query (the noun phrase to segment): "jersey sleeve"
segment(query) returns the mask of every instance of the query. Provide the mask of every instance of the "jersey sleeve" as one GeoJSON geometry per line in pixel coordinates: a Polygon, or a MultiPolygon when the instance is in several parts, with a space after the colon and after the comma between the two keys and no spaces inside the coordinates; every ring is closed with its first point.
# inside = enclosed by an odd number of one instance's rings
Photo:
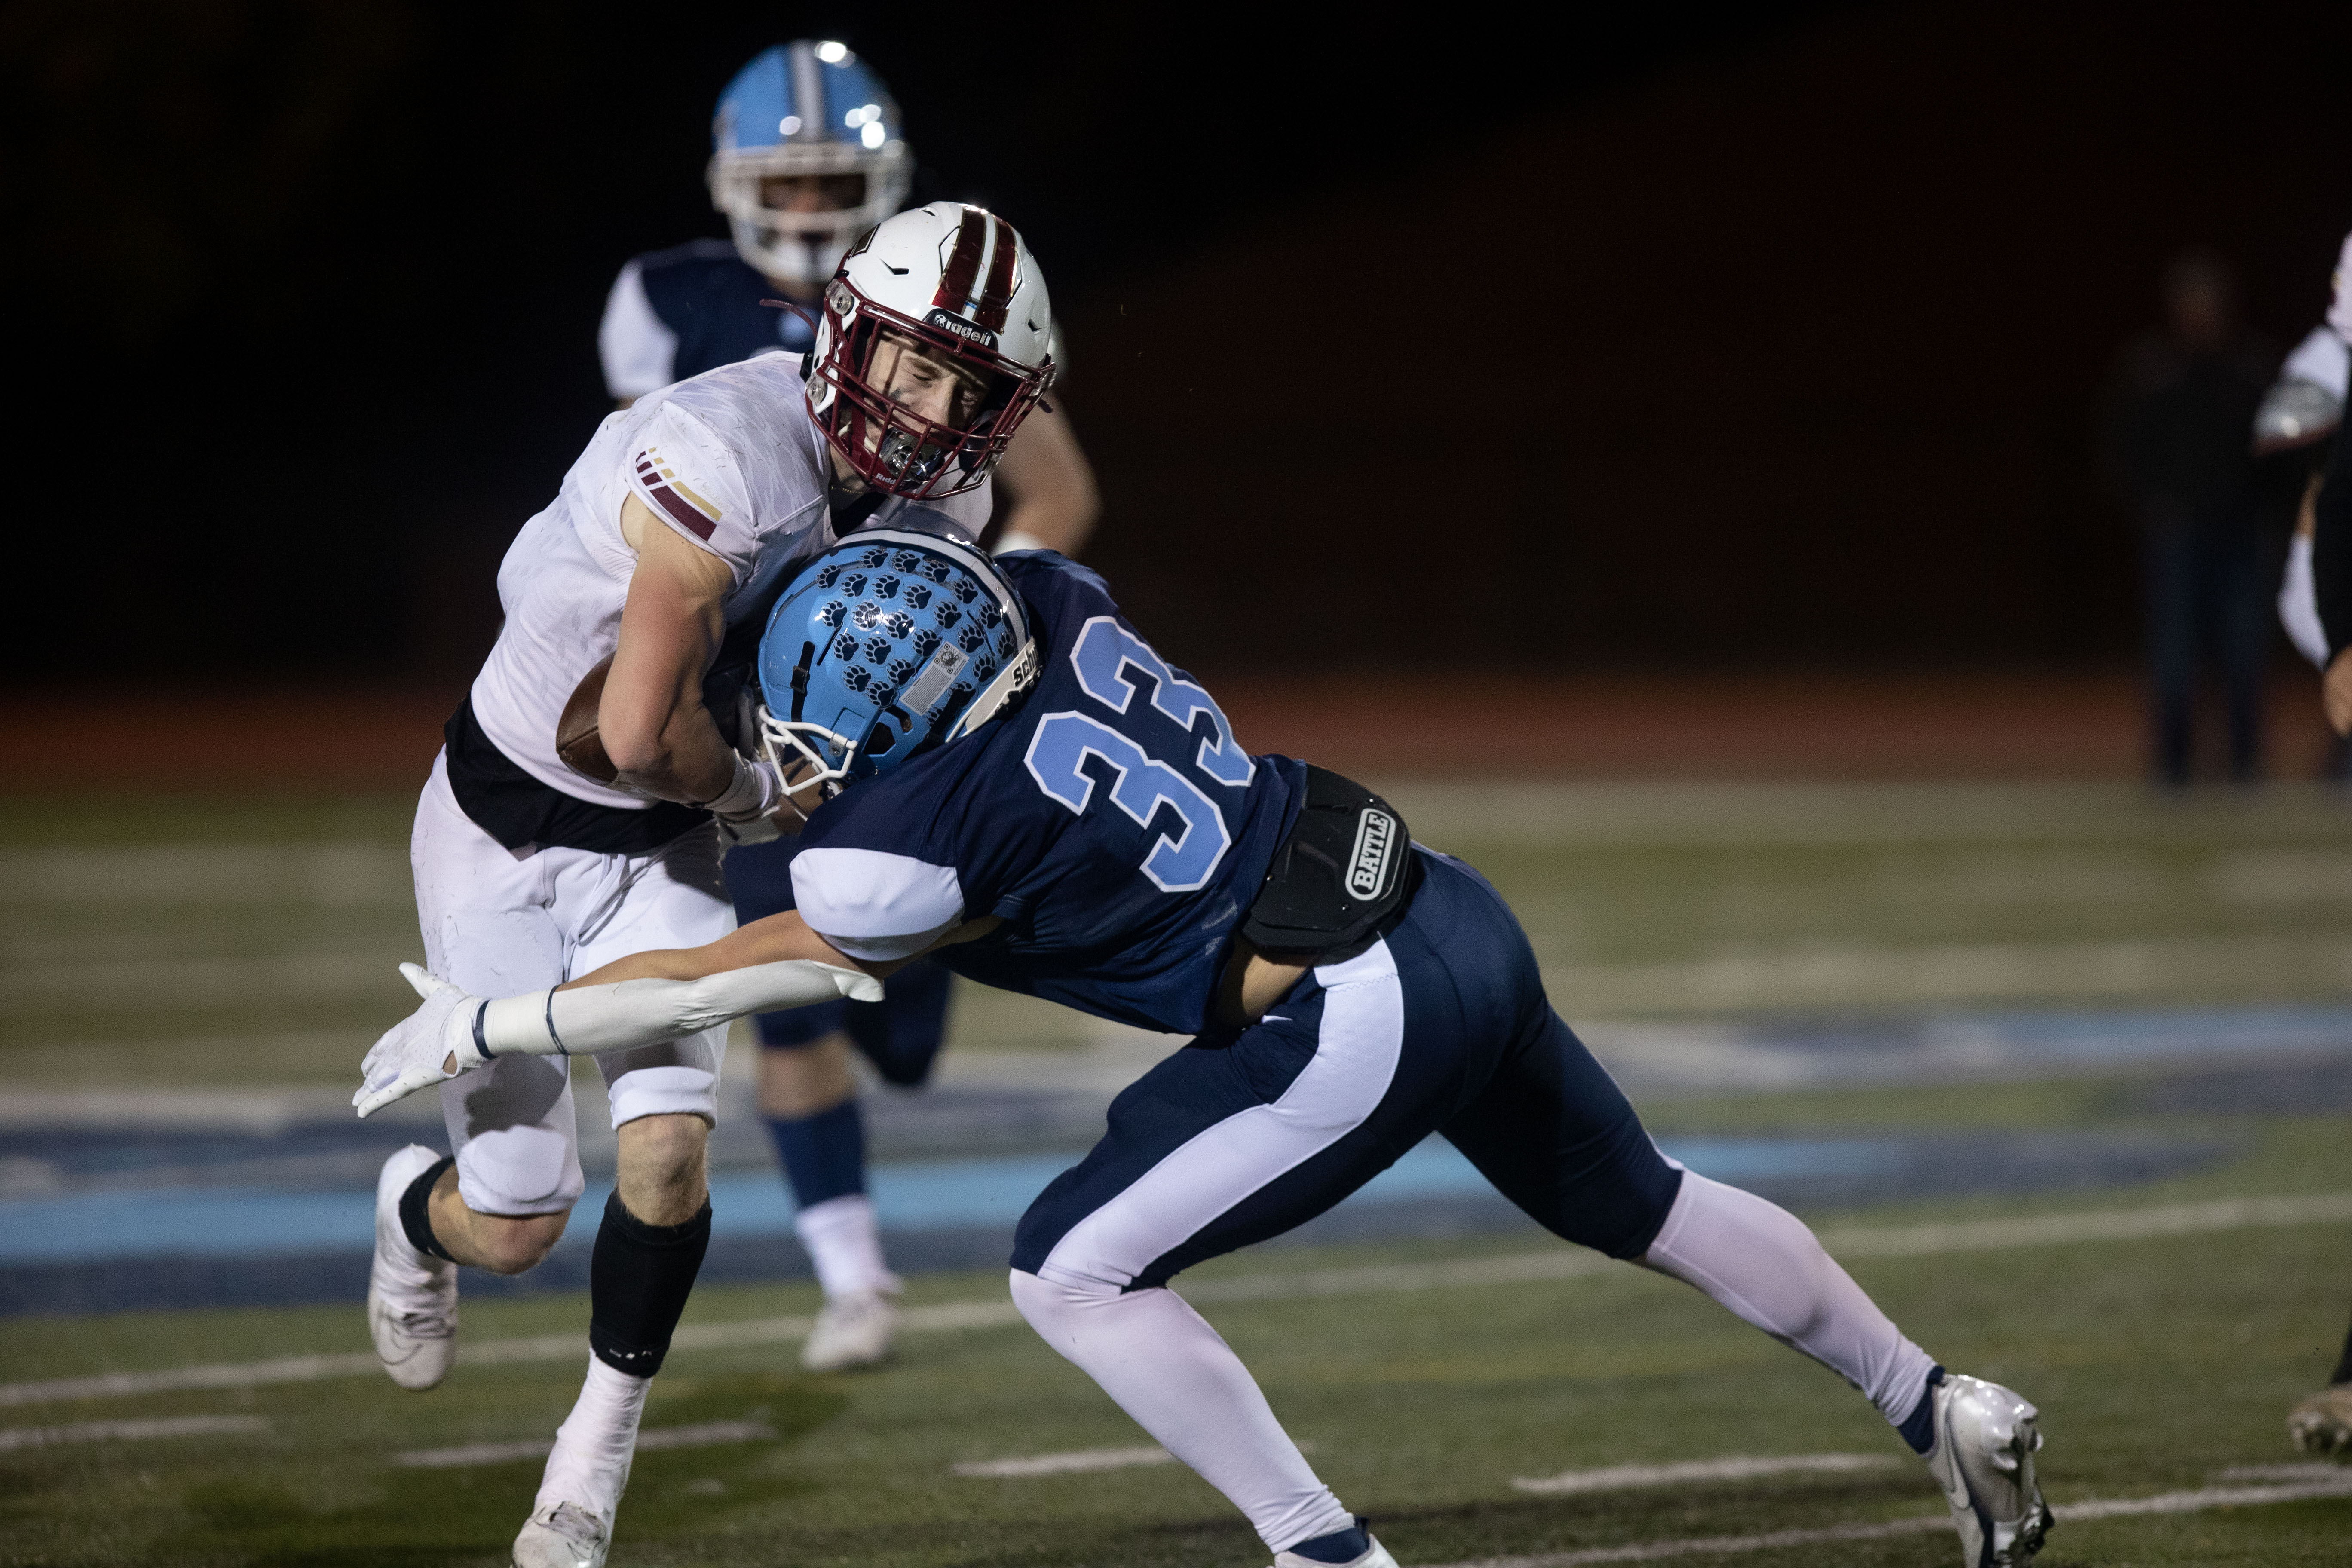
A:
{"type": "Polygon", "coordinates": [[[748,483],[735,455],[707,424],[670,400],[664,400],[637,431],[625,458],[626,483],[638,499],[678,533],[729,563],[738,586],[749,579],[756,564],[760,544],[748,483]]]}
{"type": "Polygon", "coordinates": [[[2331,307],[2326,318],[2327,325],[2341,338],[2352,343],[2352,234],[2347,234],[2334,276],[2331,307]]]}
{"type": "Polygon", "coordinates": [[[678,337],[658,316],[646,289],[641,262],[633,259],[623,268],[610,292],[598,332],[598,348],[608,391],[616,401],[635,399],[673,382],[678,337]]]}
{"type": "Polygon", "coordinates": [[[2345,339],[2326,326],[2312,331],[2288,357],[2281,373],[2281,380],[2292,379],[2313,383],[2342,399],[2347,395],[2347,380],[2352,380],[2352,348],[2347,348],[2345,339]]]}
{"type": "Polygon", "coordinates": [[[851,847],[803,848],[791,863],[796,905],[808,926],[850,957],[874,963],[905,958],[919,953],[964,921],[964,900],[957,869],[901,853],[851,847]]]}

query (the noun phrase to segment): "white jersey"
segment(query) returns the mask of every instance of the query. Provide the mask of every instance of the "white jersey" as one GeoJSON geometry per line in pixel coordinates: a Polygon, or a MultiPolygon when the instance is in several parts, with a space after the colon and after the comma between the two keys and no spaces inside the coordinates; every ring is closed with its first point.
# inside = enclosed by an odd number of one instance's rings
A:
{"type": "MultiPolygon", "coordinates": [[[[529,520],[505,556],[498,578],[505,626],[471,689],[475,719],[499,751],[539,781],[581,800],[625,809],[647,807],[649,800],[576,773],[560,760],[555,745],[562,710],[583,679],[616,649],[621,615],[637,558],[619,531],[621,507],[632,494],[677,535],[726,563],[733,578],[724,610],[730,626],[759,611],[771,590],[799,563],[836,542],[827,503],[832,469],[824,439],[807,412],[797,361],[772,354],[716,369],[652,394],[606,418],[564,479],[555,502],[529,520]]],[[[875,525],[975,537],[991,512],[990,485],[927,503],[887,500],[868,520],[875,525]]]]}
{"type": "Polygon", "coordinates": [[[2347,395],[2347,381],[2352,381],[2352,348],[2328,325],[2313,329],[2284,363],[2279,380],[2299,380],[2318,385],[2341,401],[2347,395]]]}

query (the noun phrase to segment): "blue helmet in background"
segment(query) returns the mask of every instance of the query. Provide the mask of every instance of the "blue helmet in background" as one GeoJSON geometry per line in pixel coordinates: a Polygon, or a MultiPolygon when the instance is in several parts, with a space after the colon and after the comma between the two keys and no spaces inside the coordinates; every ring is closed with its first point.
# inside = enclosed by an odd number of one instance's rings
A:
{"type": "Polygon", "coordinates": [[[772,47],[751,60],[726,87],[716,108],[709,178],[714,206],[728,216],[736,247],[747,262],[770,277],[813,286],[829,279],[857,237],[901,209],[912,184],[913,157],[904,141],[898,109],[883,81],[839,41],[802,39],[772,47]]]}
{"type": "Polygon", "coordinates": [[[850,783],[884,773],[979,727],[1035,682],[1041,664],[1024,608],[989,558],[976,548],[939,535],[893,529],[859,531],[810,564],[774,607],[758,651],[757,674],[765,706],[759,718],[761,752],[798,788],[817,781],[828,798],[850,783]]]}

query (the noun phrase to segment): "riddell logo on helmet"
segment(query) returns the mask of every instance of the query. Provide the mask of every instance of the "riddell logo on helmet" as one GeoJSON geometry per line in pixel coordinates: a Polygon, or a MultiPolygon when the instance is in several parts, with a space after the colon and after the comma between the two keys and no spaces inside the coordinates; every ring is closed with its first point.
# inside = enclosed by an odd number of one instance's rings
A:
{"type": "Polygon", "coordinates": [[[925,318],[926,324],[967,341],[992,350],[998,347],[997,334],[954,315],[940,308],[933,307],[925,318]]]}
{"type": "Polygon", "coordinates": [[[1391,814],[1369,806],[1361,812],[1348,878],[1348,890],[1353,898],[1369,900],[1380,895],[1386,885],[1395,841],[1396,820],[1391,814]]]}

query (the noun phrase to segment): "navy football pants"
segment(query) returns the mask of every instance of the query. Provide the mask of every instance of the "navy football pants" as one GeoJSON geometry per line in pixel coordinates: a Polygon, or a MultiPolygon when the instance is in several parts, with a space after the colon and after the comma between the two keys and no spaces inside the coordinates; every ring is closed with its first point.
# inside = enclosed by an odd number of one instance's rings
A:
{"type": "Polygon", "coordinates": [[[1639,1258],[1652,1244],[1678,1191],[1682,1173],[1657,1152],[1622,1093],[1549,1005],[1528,942],[1498,894],[1466,864],[1421,849],[1425,879],[1401,925],[1360,957],[1314,970],[1255,1026],[1197,1038],[1123,1091],[1109,1108],[1108,1133],[1081,1163],[1055,1179],[1022,1218],[1012,1267],[1070,1285],[1126,1290],[1160,1286],[1187,1266],[1284,1233],[1337,1205],[1433,1131],[1444,1132],[1505,1195],[1556,1235],[1618,1258],[1639,1258]]]}
{"type": "MultiPolygon", "coordinates": [[[[951,979],[948,971],[929,960],[919,960],[892,974],[881,1003],[864,1003],[843,999],[757,1016],[755,1026],[763,1047],[791,1049],[809,1046],[831,1032],[844,1032],[888,1084],[916,1088],[928,1080],[944,1039],[951,979]]],[[[800,841],[794,836],[764,844],[735,847],[722,864],[740,922],[748,923],[796,907],[789,867],[800,841]]]]}

